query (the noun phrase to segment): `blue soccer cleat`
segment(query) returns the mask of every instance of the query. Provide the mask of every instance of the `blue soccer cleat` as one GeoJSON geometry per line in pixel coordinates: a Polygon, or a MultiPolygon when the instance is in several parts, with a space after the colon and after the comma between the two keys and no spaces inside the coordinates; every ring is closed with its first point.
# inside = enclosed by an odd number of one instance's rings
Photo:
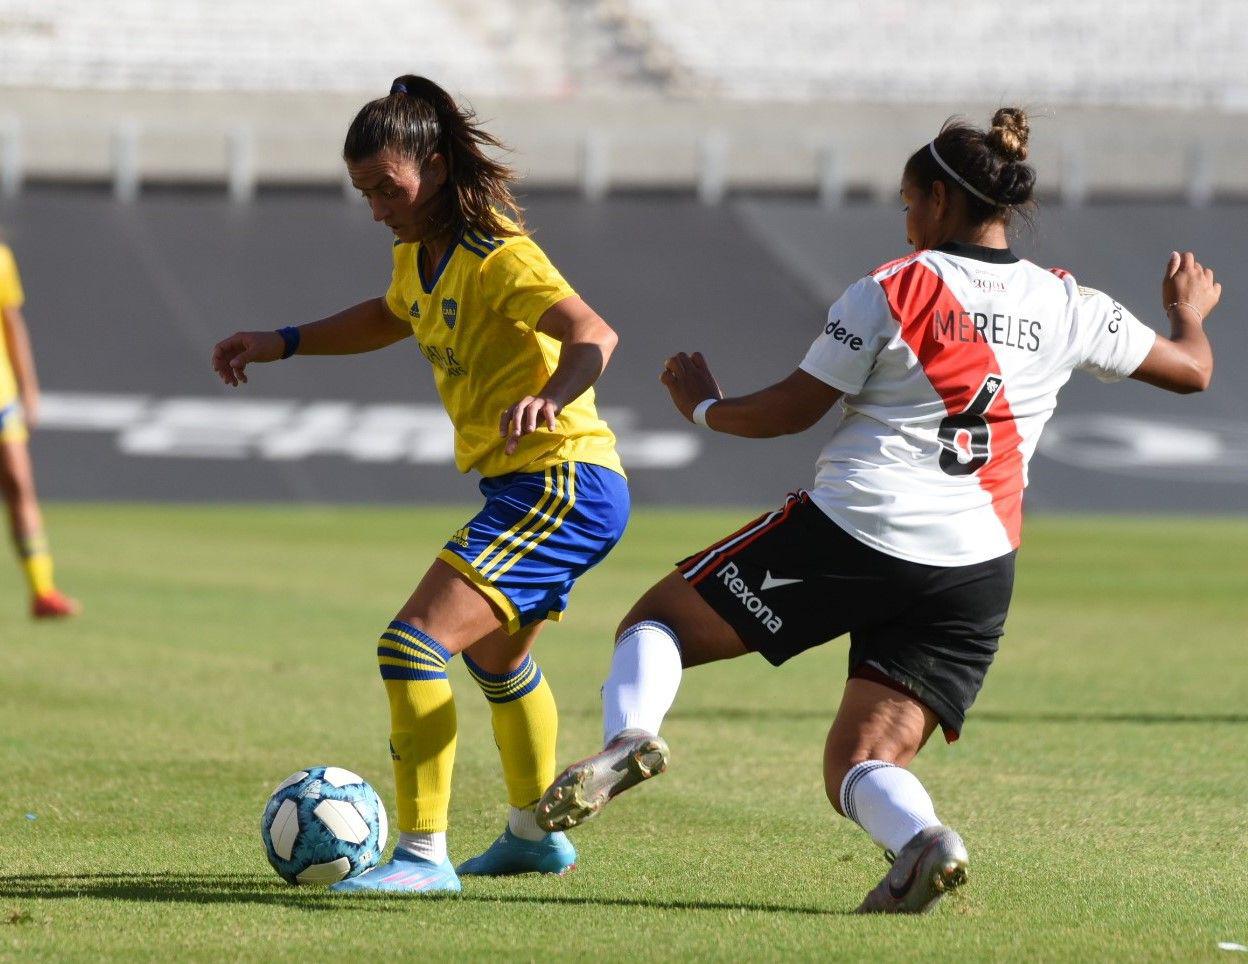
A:
{"type": "Polygon", "coordinates": [[[576,850],[562,832],[548,833],[541,841],[532,841],[516,836],[506,827],[502,834],[481,854],[466,861],[457,868],[459,874],[494,876],[534,873],[562,875],[576,868],[576,850]]]}
{"type": "Polygon", "coordinates": [[[340,893],[355,893],[374,892],[420,894],[457,893],[461,891],[460,881],[452,864],[447,860],[437,863],[410,854],[396,848],[390,861],[355,877],[344,880],[332,885],[329,890],[340,893]]]}

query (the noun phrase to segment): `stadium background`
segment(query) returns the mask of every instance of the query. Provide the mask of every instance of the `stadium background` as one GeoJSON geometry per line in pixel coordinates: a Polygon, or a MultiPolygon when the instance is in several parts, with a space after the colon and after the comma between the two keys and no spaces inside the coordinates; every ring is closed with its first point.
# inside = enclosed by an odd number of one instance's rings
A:
{"type": "MultiPolygon", "coordinates": [[[[421,357],[409,343],[370,356],[267,366],[241,393],[222,389],[207,368],[210,345],[229,330],[307,321],[385,290],[389,240],[345,187],[337,152],[351,113],[403,71],[425,72],[462,96],[512,145],[531,227],[573,284],[623,335],[599,394],[618,431],[638,502],[767,504],[808,481],[826,429],[766,445],[699,434],[673,412],[656,379],[663,358],[674,349],[705,350],[729,391],[758,387],[792,370],[837,292],[871,267],[906,250],[895,181],[905,157],[955,111],[982,123],[997,104],[1023,102],[1030,110],[1043,201],[1035,228],[1021,230],[1017,248],[1042,264],[1063,266],[1159,325],[1158,274],[1171,247],[1192,248],[1217,268],[1244,264],[1248,251],[1241,220],[1248,191],[1246,28],[1233,3],[1055,2],[1021,8],[984,1],[777,2],[762,21],[750,5],[642,0],[199,3],[0,1],[0,225],[19,256],[46,399],[43,428],[33,440],[42,493],[51,499],[463,502],[475,495],[450,464],[450,434],[421,357]]],[[[1248,506],[1248,428],[1243,428],[1245,296],[1231,284],[1211,327],[1220,365],[1211,391],[1183,402],[1135,384],[1109,388],[1076,374],[1033,465],[1030,509],[1241,511],[1248,506]]]]}

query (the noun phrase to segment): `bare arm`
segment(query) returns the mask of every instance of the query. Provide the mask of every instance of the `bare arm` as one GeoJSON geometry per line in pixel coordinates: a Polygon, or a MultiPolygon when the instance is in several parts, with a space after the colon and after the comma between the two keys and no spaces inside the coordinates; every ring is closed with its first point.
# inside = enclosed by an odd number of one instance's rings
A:
{"type": "Polygon", "coordinates": [[[553,432],[559,412],[593,385],[605,369],[619,339],[612,328],[581,298],[573,296],[556,303],[543,314],[536,330],[562,342],[558,364],[537,396],[526,396],[504,412],[500,419],[500,435],[507,437],[506,454],[514,453],[521,437],[535,431],[540,420],[553,432]]]}
{"type": "Polygon", "coordinates": [[[21,309],[17,307],[3,308],[3,335],[13,369],[26,422],[33,427],[37,423],[40,399],[40,389],[28,332],[21,309]]]}
{"type": "Polygon", "coordinates": [[[1171,325],[1170,338],[1158,335],[1153,347],[1131,377],[1163,389],[1180,393],[1204,391],[1210,384],[1213,367],[1212,349],[1203,329],[1203,321],[1219,302],[1222,286],[1215,281],[1212,269],[1203,267],[1190,251],[1180,256],[1177,252],[1171,254],[1162,285],[1162,297],[1171,325]]]}
{"type": "MultiPolygon", "coordinates": [[[[297,353],[309,355],[336,355],[361,353],[381,349],[413,334],[409,324],[392,313],[383,298],[375,298],[361,303],[323,319],[299,326],[300,339],[297,353]]],[[[282,336],[275,331],[250,331],[236,333],[216,344],[212,358],[213,368],[225,383],[234,386],[246,382],[245,368],[251,362],[269,362],[281,359],[286,345],[282,336]]]]}
{"type": "Polygon", "coordinates": [[[706,413],[707,426],[716,431],[748,438],[766,438],[799,433],[817,423],[844,394],[799,368],[779,382],[751,394],[725,399],[701,352],[691,355],[681,353],[668,359],[661,377],[676,406],[686,418],[692,420],[693,411],[700,402],[710,398],[719,399],[706,413]]]}

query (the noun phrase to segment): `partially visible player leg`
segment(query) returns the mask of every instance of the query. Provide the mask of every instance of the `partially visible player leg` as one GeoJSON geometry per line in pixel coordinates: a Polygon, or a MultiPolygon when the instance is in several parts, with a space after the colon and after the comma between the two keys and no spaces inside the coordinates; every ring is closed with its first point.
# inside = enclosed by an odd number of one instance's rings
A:
{"type": "Polygon", "coordinates": [[[735,630],[694,590],[680,573],[674,571],[644,594],[621,623],[608,677],[603,689],[604,750],[572,765],[556,778],[537,806],[537,822],[547,830],[570,829],[599,813],[616,795],[665,770],[670,752],[658,732],[678,690],[683,668],[743,655],[748,651],[735,630]]]}
{"type": "Polygon", "coordinates": [[[44,532],[42,518],[36,495],[32,463],[24,436],[11,432],[9,439],[0,434],[0,488],[6,505],[11,536],[30,588],[32,615],[38,618],[57,617],[77,615],[81,608],[77,602],[57,590],[53,576],[53,562],[44,532]]]}
{"type": "Polygon", "coordinates": [[[561,874],[575,868],[576,850],[562,833],[548,833],[537,826],[534,809],[539,797],[554,777],[558,721],[557,708],[549,684],[529,652],[544,623],[537,622],[512,635],[500,628],[462,653],[466,666],[490,704],[493,730],[499,753],[510,806],[507,827],[486,851],[458,866],[459,874],[504,875],[533,872],[561,874]]]}
{"type": "Polygon", "coordinates": [[[967,856],[961,840],[955,832],[939,823],[931,799],[919,780],[906,768],[940,722],[931,709],[913,697],[871,679],[848,679],[840,708],[825,745],[824,767],[826,792],[836,810],[859,824],[878,845],[894,856],[892,869],[862,903],[859,912],[921,913],[931,909],[944,892],[965,883],[967,856]]]}
{"type": "Polygon", "coordinates": [[[463,576],[441,560],[436,560],[378,642],[378,662],[391,708],[391,751],[395,774],[399,838],[391,861],[355,878],[335,884],[331,889],[339,891],[377,890],[413,893],[459,891],[459,880],[447,856],[446,836],[451,782],[457,735],[457,720],[446,665],[451,657],[497,629],[502,618],[489,601],[463,576]]]}

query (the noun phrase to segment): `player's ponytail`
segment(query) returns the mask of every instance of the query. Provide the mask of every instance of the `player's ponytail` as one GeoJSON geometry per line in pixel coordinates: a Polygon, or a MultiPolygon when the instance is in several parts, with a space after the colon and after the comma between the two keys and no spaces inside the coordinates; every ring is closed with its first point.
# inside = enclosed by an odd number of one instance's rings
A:
{"type": "Polygon", "coordinates": [[[503,143],[480,127],[471,108],[461,108],[444,88],[424,77],[404,74],[393,82],[390,94],[364,105],[353,120],[344,139],[343,157],[350,163],[359,163],[386,149],[398,151],[422,168],[436,152],[442,156],[447,168],[446,202],[433,233],[469,227],[485,234],[499,236],[515,232],[500,215],[505,212],[523,230],[522,210],[509,189],[515,173],[486,154],[486,149],[505,150],[503,143]]]}
{"type": "Polygon", "coordinates": [[[906,164],[903,177],[926,193],[937,180],[943,181],[950,189],[962,192],[966,200],[967,217],[973,225],[993,220],[1008,221],[1017,210],[1028,218],[1032,206],[1036,174],[1035,169],[1026,163],[1030,130],[1026,112],[1022,108],[1006,107],[996,110],[989,130],[984,131],[957,117],[947,120],[934,140],[915,151],[906,164]]]}

